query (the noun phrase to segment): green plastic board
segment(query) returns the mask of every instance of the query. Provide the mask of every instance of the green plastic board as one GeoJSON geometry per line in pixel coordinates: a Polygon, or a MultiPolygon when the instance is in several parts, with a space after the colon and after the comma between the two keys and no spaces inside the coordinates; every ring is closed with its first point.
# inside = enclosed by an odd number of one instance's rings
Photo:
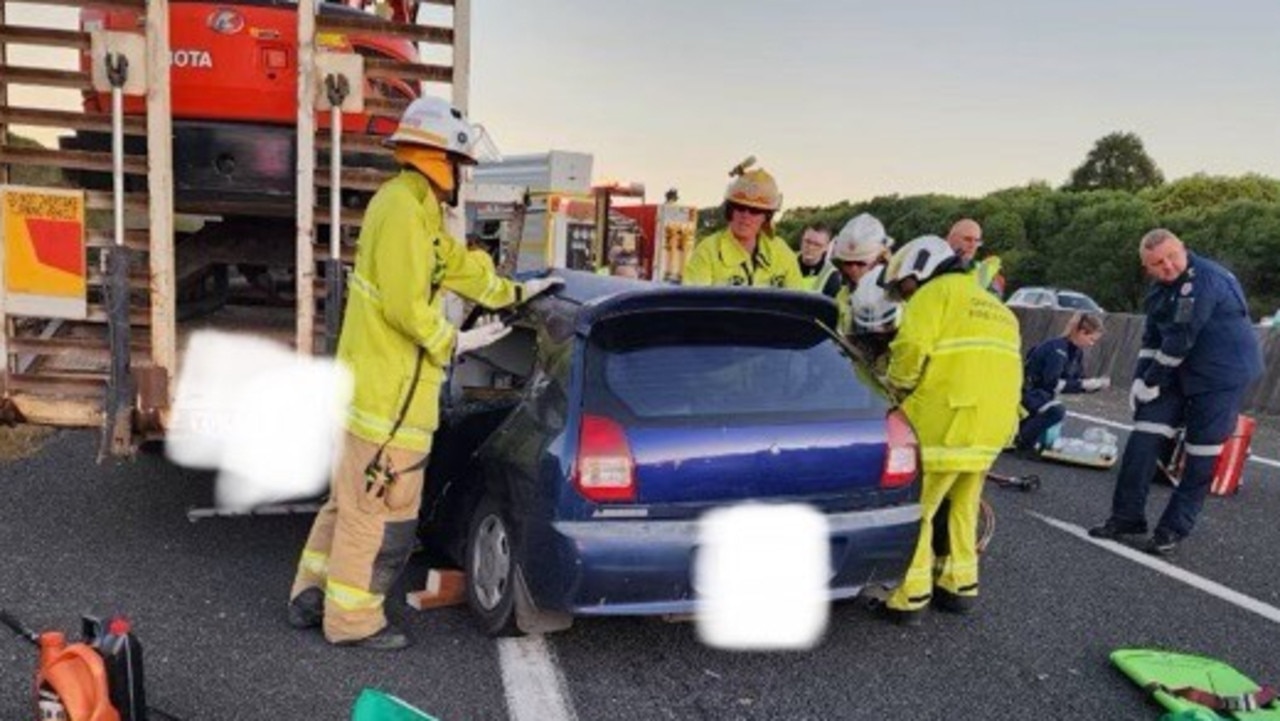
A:
{"type": "Polygon", "coordinates": [[[352,711],[352,721],[437,721],[435,718],[413,707],[396,697],[371,688],[364,688],[358,698],[352,711]]]}
{"type": "MultiPolygon", "coordinates": [[[[1257,692],[1259,685],[1227,664],[1213,659],[1164,651],[1140,649],[1120,649],[1111,654],[1110,659],[1121,671],[1144,690],[1153,682],[1169,688],[1192,687],[1222,696],[1236,695],[1257,692]]],[[[1173,712],[1208,711],[1204,707],[1168,693],[1156,690],[1153,695],[1160,705],[1173,712]]],[[[1270,708],[1252,712],[1241,712],[1229,717],[1246,721],[1280,721],[1280,708],[1270,708]]],[[[1204,718],[1215,718],[1211,715],[1204,718]]]]}

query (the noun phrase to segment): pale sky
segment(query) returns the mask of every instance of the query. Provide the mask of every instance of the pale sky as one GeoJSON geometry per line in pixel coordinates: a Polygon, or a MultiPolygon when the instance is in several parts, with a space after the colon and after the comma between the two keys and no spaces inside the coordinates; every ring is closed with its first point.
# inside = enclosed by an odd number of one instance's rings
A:
{"type": "Polygon", "coordinates": [[[778,178],[787,207],[866,199],[876,195],[934,192],[975,195],[1039,178],[1060,185],[1098,138],[1112,131],[1136,131],[1167,177],[1254,172],[1280,176],[1280,0],[1040,0],[731,2],[727,0],[505,0],[474,0],[472,115],[488,127],[505,153],[540,152],[553,148],[595,153],[595,176],[645,182],[651,199],[677,185],[684,200],[703,206],[720,202],[730,167],[750,153],[778,178]]]}
{"type": "MultiPolygon", "coordinates": [[[[965,0],[808,0],[804,2],[692,0],[473,0],[471,118],[486,125],[504,154],[568,150],[594,153],[595,178],[644,182],[652,200],[674,185],[684,201],[705,207],[720,202],[730,167],[751,153],[778,179],[786,206],[823,204],[887,194],[942,193],[976,195],[1039,178],[1060,185],[1098,138],[1112,131],[1136,131],[1169,179],[1197,172],[1280,174],[1280,0],[965,0]]],[[[75,19],[74,9],[41,7],[41,11],[75,19]]],[[[14,5],[9,22],[33,22],[14,5]]],[[[24,61],[15,48],[10,62],[24,61]]]]}

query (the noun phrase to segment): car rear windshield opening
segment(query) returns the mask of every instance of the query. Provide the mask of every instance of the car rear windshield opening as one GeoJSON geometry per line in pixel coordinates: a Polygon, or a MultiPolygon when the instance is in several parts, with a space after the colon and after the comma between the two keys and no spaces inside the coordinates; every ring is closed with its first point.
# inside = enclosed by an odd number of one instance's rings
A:
{"type": "Polygon", "coordinates": [[[593,327],[587,362],[587,399],[594,406],[607,400],[621,404],[629,415],[642,419],[772,415],[849,417],[882,414],[887,405],[866,374],[858,372],[856,362],[813,320],[780,314],[691,311],[637,314],[601,321],[593,327]]]}

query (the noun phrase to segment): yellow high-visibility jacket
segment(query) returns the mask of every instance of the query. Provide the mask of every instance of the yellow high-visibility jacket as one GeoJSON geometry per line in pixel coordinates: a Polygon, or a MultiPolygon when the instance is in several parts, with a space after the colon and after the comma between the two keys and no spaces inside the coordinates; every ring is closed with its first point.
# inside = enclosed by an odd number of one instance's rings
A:
{"type": "Polygon", "coordinates": [[[818,293],[825,293],[828,283],[831,282],[832,277],[839,273],[836,267],[829,261],[823,260],[818,271],[810,275],[805,275],[803,266],[800,261],[799,255],[797,253],[797,264],[801,270],[801,276],[806,290],[818,293]]]}
{"type": "Polygon", "coordinates": [[[998,256],[990,256],[974,264],[972,272],[980,288],[984,289],[998,297],[1002,297],[1002,290],[999,286],[998,278],[1003,264],[998,256]]]}
{"type": "Polygon", "coordinates": [[[781,288],[804,290],[806,285],[794,253],[783,240],[762,231],[758,237],[755,252],[750,256],[727,228],[700,240],[683,268],[682,284],[694,286],[748,286],[781,288]]]}
{"type": "Polygon", "coordinates": [[[906,302],[897,335],[890,347],[888,382],[896,390],[908,393],[901,405],[918,434],[925,472],[984,472],[1016,432],[1023,372],[1018,322],[1012,312],[977,284],[968,273],[944,274],[927,282],[906,302]]]}
{"type": "Polygon", "coordinates": [[[842,336],[849,337],[853,331],[852,294],[855,288],[847,282],[842,282],[839,290],[834,299],[838,311],[837,330],[842,336]]]}
{"type": "Polygon", "coordinates": [[[380,187],[370,202],[362,225],[336,357],[354,374],[354,395],[345,423],[352,433],[372,443],[386,443],[405,404],[417,365],[417,383],[401,424],[388,445],[408,450],[426,451],[438,422],[438,393],[446,368],[451,361],[457,331],[445,318],[441,289],[448,289],[491,309],[510,305],[518,300],[517,284],[496,275],[491,262],[484,262],[445,231],[441,206],[424,175],[407,169],[380,187]]]}

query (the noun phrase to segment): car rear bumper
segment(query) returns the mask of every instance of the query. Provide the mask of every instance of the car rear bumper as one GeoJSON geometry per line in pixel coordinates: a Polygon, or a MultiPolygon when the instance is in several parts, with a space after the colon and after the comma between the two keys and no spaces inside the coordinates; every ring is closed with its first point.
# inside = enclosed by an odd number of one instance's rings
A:
{"type": "MultiPolygon", "coordinates": [[[[693,559],[699,544],[699,521],[592,520],[554,522],[542,538],[532,538],[524,565],[534,601],[539,608],[566,611],[579,615],[640,615],[693,613],[696,609],[696,592],[693,585],[693,559]]],[[[919,535],[920,505],[915,504],[826,515],[830,533],[831,565],[830,596],[833,600],[855,596],[869,583],[898,581],[908,565],[919,535]]],[[[768,569],[761,569],[762,582],[767,580],[768,569]]]]}

